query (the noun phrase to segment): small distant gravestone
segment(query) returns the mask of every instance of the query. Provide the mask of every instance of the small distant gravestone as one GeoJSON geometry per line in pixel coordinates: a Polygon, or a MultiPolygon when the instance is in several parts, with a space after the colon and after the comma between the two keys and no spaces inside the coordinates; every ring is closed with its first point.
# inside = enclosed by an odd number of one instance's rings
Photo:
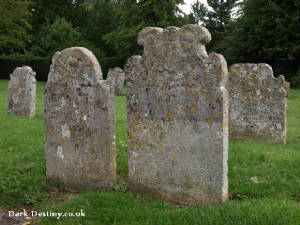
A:
{"type": "Polygon", "coordinates": [[[164,29],[151,27],[143,29],[139,34],[138,43],[144,46],[144,56],[131,56],[126,64],[125,69],[127,86],[128,139],[129,161],[129,181],[131,189],[162,197],[168,201],[183,204],[207,204],[221,202],[228,198],[227,164],[228,150],[228,95],[225,87],[228,73],[226,62],[222,55],[213,53],[207,56],[205,45],[211,41],[211,35],[206,28],[196,25],[186,25],[181,28],[173,27],[168,27],[164,29]]]}
{"type": "Polygon", "coordinates": [[[115,95],[121,95],[121,94],[125,79],[125,73],[121,68],[117,67],[116,68],[110,69],[109,69],[107,77],[107,81],[113,86],[115,91],[115,95]]]}
{"type": "Polygon", "coordinates": [[[56,53],[53,58],[47,83],[44,89],[44,119],[46,126],[46,169],[48,179],[57,181],[68,186],[83,188],[104,188],[111,189],[116,182],[116,158],[115,135],[114,100],[113,89],[106,84],[102,77],[101,68],[96,58],[91,51],[81,47],[72,47],[56,53]]]}
{"type": "Polygon", "coordinates": [[[230,98],[230,130],[229,128],[231,138],[242,139],[249,139],[266,142],[275,143],[286,143],[287,127],[286,121],[287,105],[287,97],[289,90],[289,83],[285,81],[284,77],[281,74],[278,78],[274,78],[271,66],[263,63],[257,64],[235,64],[230,67],[229,74],[229,82],[228,87],[230,98]]]}
{"type": "Polygon", "coordinates": [[[33,117],[35,114],[35,108],[36,86],[36,81],[35,77],[36,73],[28,66],[21,67],[17,67],[10,76],[10,80],[8,88],[7,97],[7,114],[14,114],[22,116],[26,116],[33,117]]]}

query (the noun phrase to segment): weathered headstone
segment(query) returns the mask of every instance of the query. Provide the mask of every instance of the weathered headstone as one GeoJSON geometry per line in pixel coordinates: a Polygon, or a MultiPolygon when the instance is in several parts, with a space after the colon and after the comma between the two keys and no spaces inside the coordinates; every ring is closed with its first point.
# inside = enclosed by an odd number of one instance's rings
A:
{"type": "Polygon", "coordinates": [[[115,91],[115,95],[121,95],[121,94],[125,79],[125,73],[121,68],[117,67],[116,68],[110,69],[109,69],[107,77],[107,82],[108,82],[113,86],[115,91]]]}
{"type": "Polygon", "coordinates": [[[180,29],[176,27],[169,27],[164,29],[156,28],[144,28],[138,36],[138,43],[144,46],[144,56],[131,56],[125,67],[126,79],[128,87],[127,93],[129,167],[129,180],[131,189],[162,197],[168,201],[184,204],[207,204],[225,201],[228,196],[227,165],[228,149],[228,95],[225,87],[228,73],[226,61],[221,55],[213,53],[208,56],[204,45],[211,41],[211,35],[206,28],[196,25],[186,25],[180,29]]]}
{"type": "Polygon", "coordinates": [[[101,67],[92,52],[84,48],[78,47],[72,47],[56,53],[53,58],[47,83],[44,89],[44,119],[46,126],[46,170],[48,179],[57,181],[68,186],[83,188],[105,188],[109,189],[113,187],[116,181],[116,158],[115,135],[114,100],[113,89],[106,84],[102,77],[101,67]]]}
{"type": "Polygon", "coordinates": [[[235,64],[230,67],[228,88],[230,99],[230,121],[229,130],[231,138],[242,139],[249,139],[273,143],[279,142],[284,143],[286,142],[286,133],[287,127],[286,123],[287,101],[287,95],[289,87],[287,83],[282,75],[277,78],[274,78],[271,66],[263,63],[259,64],[235,64]]]}
{"type": "Polygon", "coordinates": [[[8,88],[7,97],[7,114],[13,114],[32,117],[35,115],[35,108],[36,86],[36,81],[35,77],[36,73],[28,66],[21,67],[17,67],[10,76],[10,80],[8,88]]]}

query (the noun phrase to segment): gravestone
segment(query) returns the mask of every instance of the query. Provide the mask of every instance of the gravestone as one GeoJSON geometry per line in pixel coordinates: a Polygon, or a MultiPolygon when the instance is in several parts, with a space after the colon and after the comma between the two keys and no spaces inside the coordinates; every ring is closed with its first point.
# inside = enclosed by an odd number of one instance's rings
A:
{"type": "Polygon", "coordinates": [[[17,67],[10,76],[10,81],[8,86],[7,99],[7,114],[14,114],[22,116],[26,116],[33,117],[35,114],[35,108],[36,86],[36,81],[35,77],[36,73],[28,66],[21,67],[17,67]]]}
{"type": "Polygon", "coordinates": [[[286,143],[286,137],[287,127],[286,123],[287,101],[287,95],[289,90],[289,86],[282,75],[277,78],[274,78],[271,66],[263,63],[257,64],[235,64],[230,67],[228,88],[230,99],[230,121],[229,130],[231,138],[242,139],[247,139],[273,143],[286,143]]]}
{"type": "Polygon", "coordinates": [[[44,119],[46,126],[46,168],[47,178],[75,188],[98,188],[111,189],[116,182],[116,158],[115,135],[114,100],[113,89],[106,84],[102,77],[102,73],[101,68],[96,58],[91,51],[81,47],[72,47],[56,53],[53,58],[47,83],[44,89],[44,119]]]}
{"type": "Polygon", "coordinates": [[[210,42],[211,36],[206,28],[196,25],[186,25],[181,28],[173,27],[168,27],[164,29],[151,27],[143,29],[139,34],[138,43],[144,46],[144,56],[132,56],[126,64],[125,69],[127,86],[128,143],[129,157],[129,183],[132,190],[148,193],[154,196],[161,197],[168,201],[183,204],[207,204],[225,201],[228,196],[227,165],[228,149],[228,95],[225,87],[228,73],[226,62],[222,55],[214,53],[207,55],[204,45],[210,42]]]}
{"type": "Polygon", "coordinates": [[[125,79],[125,73],[121,68],[117,67],[116,68],[110,69],[109,69],[107,77],[107,82],[108,82],[113,86],[115,91],[115,95],[121,95],[121,94],[125,79]]]}

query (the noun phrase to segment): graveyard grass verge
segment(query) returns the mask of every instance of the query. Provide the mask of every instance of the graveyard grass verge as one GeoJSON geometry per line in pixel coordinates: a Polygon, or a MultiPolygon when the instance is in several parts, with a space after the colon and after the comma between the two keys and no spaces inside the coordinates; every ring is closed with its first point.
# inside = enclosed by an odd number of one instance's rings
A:
{"type": "Polygon", "coordinates": [[[300,90],[291,89],[288,101],[288,127],[287,144],[267,144],[251,141],[241,141],[231,140],[229,148],[229,172],[228,176],[230,200],[223,204],[217,204],[209,207],[199,206],[181,207],[165,203],[158,199],[154,199],[144,195],[131,193],[127,187],[128,168],[127,161],[127,140],[126,103],[125,92],[123,88],[123,95],[115,97],[117,150],[117,164],[118,184],[114,187],[114,192],[88,191],[80,193],[61,189],[57,186],[48,184],[45,175],[45,152],[43,112],[43,99],[42,90],[45,82],[37,82],[36,105],[36,113],[34,118],[21,117],[13,115],[6,115],[6,103],[8,80],[0,80],[0,209],[19,209],[24,207],[43,212],[49,211],[56,212],[78,212],[82,209],[85,213],[86,217],[63,217],[58,219],[51,217],[43,217],[38,221],[41,225],[46,224],[74,225],[79,224],[165,224],[250,224],[254,225],[281,224],[299,224],[300,176],[300,151],[299,147],[300,139],[300,90]]]}

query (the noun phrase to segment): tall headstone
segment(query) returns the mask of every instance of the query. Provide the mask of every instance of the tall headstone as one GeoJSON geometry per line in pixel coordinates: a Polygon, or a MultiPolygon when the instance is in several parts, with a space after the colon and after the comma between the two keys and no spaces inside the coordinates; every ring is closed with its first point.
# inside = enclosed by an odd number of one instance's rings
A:
{"type": "Polygon", "coordinates": [[[7,114],[14,114],[22,116],[26,116],[33,117],[35,114],[36,81],[35,77],[36,73],[28,66],[21,67],[17,67],[10,76],[10,80],[8,88],[7,97],[7,114]]]}
{"type": "Polygon", "coordinates": [[[121,94],[123,87],[125,79],[125,73],[121,68],[117,67],[116,68],[110,69],[109,69],[107,77],[107,81],[113,86],[115,91],[115,95],[121,95],[121,94]]]}
{"type": "Polygon", "coordinates": [[[228,73],[226,62],[222,55],[213,53],[207,56],[205,45],[211,41],[211,35],[206,28],[196,25],[186,25],[181,28],[173,27],[168,27],[164,29],[151,27],[143,29],[139,34],[138,43],[144,46],[144,56],[132,56],[128,61],[125,67],[126,79],[128,87],[127,94],[129,165],[129,180],[131,189],[152,194],[163,198],[168,201],[183,204],[207,204],[225,201],[228,197],[227,163],[228,153],[228,95],[225,87],[228,73]]]}
{"type": "Polygon", "coordinates": [[[242,139],[249,139],[272,143],[286,143],[286,137],[287,127],[286,123],[287,101],[287,97],[289,86],[282,75],[277,78],[274,78],[271,66],[263,63],[257,64],[247,64],[235,64],[230,67],[229,72],[229,79],[228,88],[230,99],[230,119],[229,132],[231,138],[242,139]]]}
{"type": "Polygon", "coordinates": [[[46,126],[46,168],[47,178],[51,180],[57,181],[68,186],[72,186],[78,188],[100,188],[111,189],[116,182],[116,158],[115,135],[114,100],[113,90],[102,78],[102,73],[101,68],[96,58],[91,51],[81,47],[72,47],[56,53],[53,58],[47,83],[44,89],[44,119],[46,126]]]}

